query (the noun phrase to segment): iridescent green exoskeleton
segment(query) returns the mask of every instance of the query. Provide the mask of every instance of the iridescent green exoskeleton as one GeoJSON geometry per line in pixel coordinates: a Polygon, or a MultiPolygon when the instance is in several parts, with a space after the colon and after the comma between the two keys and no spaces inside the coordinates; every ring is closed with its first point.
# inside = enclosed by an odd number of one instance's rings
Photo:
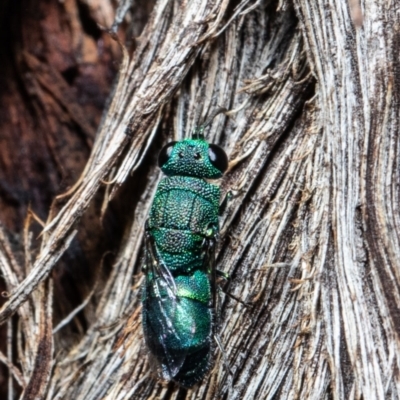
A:
{"type": "Polygon", "coordinates": [[[203,379],[211,367],[214,338],[216,293],[215,282],[216,275],[215,256],[215,248],[219,232],[220,190],[218,186],[208,181],[222,177],[228,166],[228,160],[224,151],[218,146],[209,143],[200,136],[203,128],[195,132],[197,137],[167,144],[159,154],[159,165],[166,176],[159,183],[146,225],[146,259],[144,268],[145,278],[142,293],[143,309],[142,313],[144,336],[152,358],[156,363],[159,373],[163,379],[172,380],[185,387],[189,388],[203,379]]]}

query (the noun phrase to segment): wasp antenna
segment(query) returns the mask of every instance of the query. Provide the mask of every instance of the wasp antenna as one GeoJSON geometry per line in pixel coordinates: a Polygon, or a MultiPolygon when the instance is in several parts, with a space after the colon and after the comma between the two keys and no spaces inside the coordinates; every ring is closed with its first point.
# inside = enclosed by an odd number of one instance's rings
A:
{"type": "Polygon", "coordinates": [[[204,129],[206,127],[211,123],[216,116],[222,113],[226,113],[229,111],[225,108],[222,107],[218,108],[214,111],[214,112],[200,127],[204,129]]]}
{"type": "Polygon", "coordinates": [[[195,128],[192,134],[192,138],[199,139],[204,139],[204,132],[205,126],[200,126],[195,128]]]}
{"type": "Polygon", "coordinates": [[[195,128],[192,135],[192,138],[203,139],[204,139],[204,131],[207,126],[211,123],[216,116],[222,113],[227,113],[228,111],[226,108],[220,107],[215,110],[207,120],[201,125],[195,128]]]}

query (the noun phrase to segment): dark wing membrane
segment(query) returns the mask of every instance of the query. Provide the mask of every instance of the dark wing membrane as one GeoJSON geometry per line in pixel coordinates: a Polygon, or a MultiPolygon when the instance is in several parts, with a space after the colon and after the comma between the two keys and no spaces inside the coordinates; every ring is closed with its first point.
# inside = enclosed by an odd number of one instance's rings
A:
{"type": "MultiPolygon", "coordinates": [[[[181,313],[178,295],[174,278],[162,258],[155,242],[149,233],[146,239],[146,275],[145,290],[146,294],[143,300],[143,307],[145,308],[144,323],[146,340],[152,353],[158,364],[163,378],[171,381],[179,372],[186,359],[186,351],[180,351],[180,347],[188,338],[181,332],[177,323],[181,313]]],[[[196,329],[195,324],[190,327],[190,331],[194,333],[196,329]]]]}
{"type": "MultiPolygon", "coordinates": [[[[146,341],[153,355],[157,362],[163,378],[169,380],[179,380],[179,372],[187,368],[185,362],[188,358],[188,354],[192,341],[199,329],[196,317],[188,306],[189,299],[179,296],[176,282],[158,250],[157,245],[151,235],[147,233],[146,242],[146,270],[145,293],[143,300],[143,318],[146,341]]],[[[210,282],[215,286],[215,241],[205,238],[203,247],[204,269],[210,276],[210,282]]],[[[216,300],[213,299],[213,306],[216,300]]]]}

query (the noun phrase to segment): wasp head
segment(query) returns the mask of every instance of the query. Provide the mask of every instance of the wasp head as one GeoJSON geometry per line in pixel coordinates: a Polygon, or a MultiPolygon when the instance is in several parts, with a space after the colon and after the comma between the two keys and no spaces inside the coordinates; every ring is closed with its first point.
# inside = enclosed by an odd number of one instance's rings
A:
{"type": "Polygon", "coordinates": [[[200,138],[198,139],[187,139],[177,142],[170,142],[160,152],[158,161],[160,167],[165,174],[170,176],[177,175],[188,176],[200,178],[213,179],[220,178],[226,170],[228,166],[228,159],[226,154],[222,148],[214,144],[210,144],[205,140],[200,138]]]}

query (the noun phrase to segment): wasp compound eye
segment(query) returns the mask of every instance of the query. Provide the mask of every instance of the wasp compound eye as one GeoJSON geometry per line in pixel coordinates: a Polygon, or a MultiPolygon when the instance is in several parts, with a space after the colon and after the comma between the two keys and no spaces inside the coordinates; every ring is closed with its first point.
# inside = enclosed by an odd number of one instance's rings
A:
{"type": "Polygon", "coordinates": [[[223,173],[227,170],[228,166],[228,158],[224,150],[220,147],[214,144],[209,144],[209,148],[208,153],[210,161],[214,167],[216,167],[222,173],[223,173]]]}
{"type": "Polygon", "coordinates": [[[158,164],[160,168],[168,161],[172,153],[173,148],[174,146],[177,142],[174,141],[169,143],[163,147],[159,154],[158,160],[158,164]]]}

